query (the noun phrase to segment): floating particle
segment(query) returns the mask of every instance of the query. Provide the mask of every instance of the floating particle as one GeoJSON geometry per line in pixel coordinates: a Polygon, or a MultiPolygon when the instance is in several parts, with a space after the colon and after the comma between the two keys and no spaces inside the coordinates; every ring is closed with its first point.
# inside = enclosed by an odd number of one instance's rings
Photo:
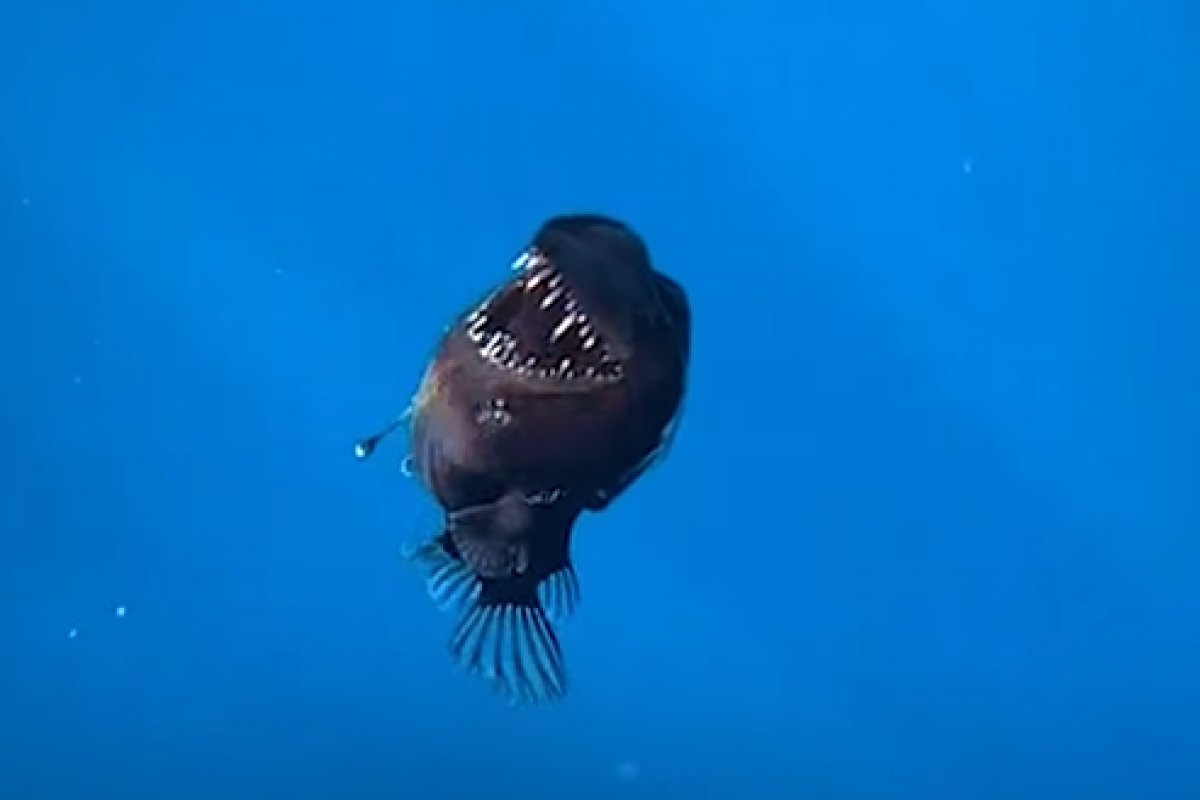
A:
{"type": "Polygon", "coordinates": [[[113,610],[116,617],[122,618],[126,616],[127,612],[127,607],[124,605],[119,605],[113,610]]]}
{"type": "Polygon", "coordinates": [[[79,634],[79,630],[76,628],[71,628],[67,634],[67,639],[73,639],[77,638],[79,634]]]}
{"type": "Polygon", "coordinates": [[[72,377],[72,383],[77,386],[82,384],[83,380],[83,375],[77,374],[72,377]]]}
{"type": "Polygon", "coordinates": [[[31,201],[29,197],[21,197],[21,205],[24,207],[28,207],[31,201]]]}
{"type": "Polygon", "coordinates": [[[964,174],[969,175],[973,173],[974,168],[974,164],[973,159],[969,158],[964,158],[961,163],[961,167],[964,174]]]}

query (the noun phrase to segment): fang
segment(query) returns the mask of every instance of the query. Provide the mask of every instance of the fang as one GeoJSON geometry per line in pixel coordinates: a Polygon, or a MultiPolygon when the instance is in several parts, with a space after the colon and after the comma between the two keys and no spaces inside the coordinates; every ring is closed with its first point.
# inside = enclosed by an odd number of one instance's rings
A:
{"type": "Polygon", "coordinates": [[[531,291],[536,288],[541,281],[554,274],[552,268],[547,267],[529,278],[525,285],[525,291],[531,291]]]}
{"type": "Polygon", "coordinates": [[[553,331],[551,337],[551,342],[555,342],[563,336],[576,320],[575,314],[567,314],[559,323],[553,331]]]}

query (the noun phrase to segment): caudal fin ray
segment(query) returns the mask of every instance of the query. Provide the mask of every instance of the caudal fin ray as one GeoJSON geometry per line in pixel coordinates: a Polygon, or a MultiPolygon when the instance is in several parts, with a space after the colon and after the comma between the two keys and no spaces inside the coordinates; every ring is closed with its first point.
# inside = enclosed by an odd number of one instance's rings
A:
{"type": "Polygon", "coordinates": [[[570,618],[576,611],[580,603],[581,595],[578,577],[571,563],[567,561],[562,567],[545,578],[538,586],[538,597],[551,621],[558,622],[570,618]]]}
{"type": "Polygon", "coordinates": [[[529,603],[511,602],[490,603],[482,596],[463,612],[450,639],[449,648],[454,659],[464,671],[485,680],[515,704],[548,703],[562,699],[567,689],[565,662],[559,641],[541,605],[535,600],[529,603]]]}

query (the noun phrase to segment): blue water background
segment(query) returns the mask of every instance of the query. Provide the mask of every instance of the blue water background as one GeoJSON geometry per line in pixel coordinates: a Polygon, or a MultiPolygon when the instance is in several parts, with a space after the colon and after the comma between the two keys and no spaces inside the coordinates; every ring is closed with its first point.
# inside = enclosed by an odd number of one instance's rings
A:
{"type": "Polygon", "coordinates": [[[888,798],[1200,798],[1200,32],[1192,2],[881,2],[203,2],[14,0],[0,14],[0,789],[3,800],[445,799],[888,798]],[[688,286],[695,316],[692,388],[672,456],[612,510],[582,522],[576,544],[585,605],[563,634],[575,688],[562,708],[514,713],[451,668],[443,644],[449,628],[397,551],[437,527],[435,508],[399,471],[400,449],[356,464],[350,444],[405,405],[441,325],[496,278],[544,215],[592,209],[624,216],[644,233],[660,266],[688,286]]]}

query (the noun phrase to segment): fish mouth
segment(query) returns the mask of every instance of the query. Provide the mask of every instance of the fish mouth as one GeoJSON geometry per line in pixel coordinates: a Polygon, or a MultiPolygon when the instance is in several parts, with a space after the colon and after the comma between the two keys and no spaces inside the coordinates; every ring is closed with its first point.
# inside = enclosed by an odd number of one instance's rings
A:
{"type": "Polygon", "coordinates": [[[468,315],[464,323],[466,334],[483,360],[492,366],[525,378],[571,385],[612,384],[623,376],[624,361],[603,334],[596,321],[550,258],[536,246],[523,251],[512,264],[515,276],[490,295],[468,315]]]}

